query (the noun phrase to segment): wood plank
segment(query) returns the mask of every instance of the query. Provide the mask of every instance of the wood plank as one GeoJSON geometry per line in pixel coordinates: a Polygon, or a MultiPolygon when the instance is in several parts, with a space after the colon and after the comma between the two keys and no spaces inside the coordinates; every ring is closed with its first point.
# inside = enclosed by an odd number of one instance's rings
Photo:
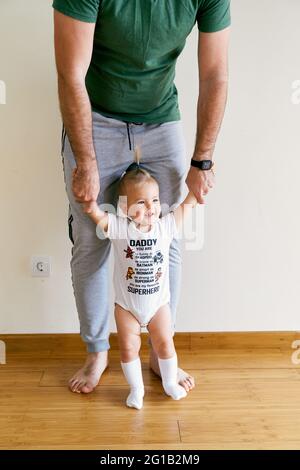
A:
{"type": "Polygon", "coordinates": [[[74,411],[65,410],[63,416],[52,412],[31,411],[25,415],[24,421],[19,425],[18,434],[15,441],[17,445],[33,445],[38,442],[40,446],[50,444],[55,445],[67,444],[78,445],[86,444],[93,445],[108,445],[112,442],[117,442],[121,445],[132,444],[148,444],[179,443],[180,441],[177,421],[171,418],[163,422],[158,421],[156,422],[150,417],[145,417],[143,411],[137,414],[136,410],[127,410],[126,416],[120,416],[118,406],[114,415],[106,416],[97,413],[93,410],[74,413],[74,411]]]}
{"type": "Polygon", "coordinates": [[[199,333],[195,332],[191,333],[191,349],[197,351],[201,348],[208,349],[250,349],[254,348],[256,349],[260,348],[264,349],[273,348],[278,348],[290,350],[292,342],[297,339],[300,339],[300,332],[293,331],[289,332],[273,332],[269,331],[267,332],[227,332],[205,333],[199,333]]]}
{"type": "Polygon", "coordinates": [[[253,408],[247,412],[233,409],[229,410],[200,410],[196,419],[186,418],[179,421],[182,442],[186,444],[191,443],[195,444],[200,442],[210,445],[234,443],[238,446],[249,443],[255,446],[262,445],[263,442],[267,442],[272,443],[275,448],[281,448],[281,444],[300,437],[300,407],[289,413],[284,409],[261,408],[253,408]]]}
{"type": "Polygon", "coordinates": [[[8,388],[21,387],[29,387],[39,385],[44,373],[44,369],[33,370],[30,368],[25,369],[19,367],[14,370],[10,368],[0,367],[0,379],[1,387],[5,388],[10,387],[8,388]]]}

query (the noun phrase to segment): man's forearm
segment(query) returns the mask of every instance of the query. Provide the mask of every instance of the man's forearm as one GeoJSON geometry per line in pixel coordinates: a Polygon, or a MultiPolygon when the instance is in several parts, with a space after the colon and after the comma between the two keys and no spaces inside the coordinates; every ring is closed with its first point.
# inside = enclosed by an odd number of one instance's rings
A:
{"type": "Polygon", "coordinates": [[[212,159],[213,152],[224,114],[226,104],[228,84],[226,80],[209,79],[200,83],[200,90],[197,107],[197,127],[195,148],[193,156],[194,160],[212,159]]]}
{"type": "Polygon", "coordinates": [[[85,167],[96,160],[92,134],[92,115],[90,102],[84,81],[67,80],[60,76],[58,78],[58,89],[60,105],[60,108],[63,120],[77,165],[77,167],[85,167]]]}

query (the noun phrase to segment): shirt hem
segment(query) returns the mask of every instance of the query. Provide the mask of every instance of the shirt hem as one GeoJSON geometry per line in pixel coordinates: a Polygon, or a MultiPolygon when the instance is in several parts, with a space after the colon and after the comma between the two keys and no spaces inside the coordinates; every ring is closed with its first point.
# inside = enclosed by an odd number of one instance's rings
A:
{"type": "Polygon", "coordinates": [[[201,32],[207,33],[211,33],[221,31],[225,29],[230,26],[231,26],[231,21],[230,21],[216,27],[209,27],[205,28],[201,27],[198,26],[198,30],[201,32]]]}
{"type": "Polygon", "coordinates": [[[58,6],[53,6],[53,10],[54,9],[61,13],[65,15],[73,18],[78,20],[90,23],[96,23],[97,18],[94,18],[87,16],[81,14],[58,6]]]}
{"type": "Polygon", "coordinates": [[[164,119],[160,118],[146,118],[142,115],[135,115],[135,117],[130,118],[130,121],[128,118],[121,114],[117,114],[104,112],[93,105],[91,107],[94,112],[104,115],[104,116],[125,122],[140,123],[158,124],[166,122],[176,121],[180,121],[181,120],[181,116],[180,112],[174,113],[175,114],[171,114],[166,118],[164,119]]]}
{"type": "Polygon", "coordinates": [[[117,304],[125,310],[129,312],[137,321],[141,327],[146,327],[155,315],[160,308],[170,303],[170,296],[167,301],[163,301],[159,306],[160,307],[155,308],[154,313],[149,316],[149,321],[148,319],[147,323],[142,323],[138,317],[138,314],[134,313],[127,307],[126,308],[124,303],[117,300],[114,301],[114,304],[117,304]]]}

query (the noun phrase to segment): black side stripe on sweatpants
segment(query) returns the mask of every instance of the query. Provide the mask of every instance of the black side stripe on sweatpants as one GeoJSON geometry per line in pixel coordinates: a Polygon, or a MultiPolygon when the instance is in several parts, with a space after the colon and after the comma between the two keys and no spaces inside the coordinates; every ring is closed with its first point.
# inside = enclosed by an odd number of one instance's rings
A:
{"type": "Polygon", "coordinates": [[[73,233],[72,226],[73,219],[73,215],[71,214],[68,219],[69,236],[69,238],[73,244],[74,245],[73,233]]]}
{"type": "Polygon", "coordinates": [[[62,124],[61,142],[61,156],[63,156],[65,146],[66,130],[64,124],[62,124]]]}

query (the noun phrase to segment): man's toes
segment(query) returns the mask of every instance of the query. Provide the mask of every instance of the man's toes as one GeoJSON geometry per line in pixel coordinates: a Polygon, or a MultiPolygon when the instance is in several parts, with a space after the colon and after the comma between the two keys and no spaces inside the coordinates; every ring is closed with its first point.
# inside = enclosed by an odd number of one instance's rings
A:
{"type": "Polygon", "coordinates": [[[81,387],[81,392],[85,393],[89,393],[93,391],[94,387],[86,383],[81,387]]]}
{"type": "Polygon", "coordinates": [[[185,380],[186,383],[190,391],[192,388],[194,388],[194,386],[193,382],[190,377],[187,377],[185,380]]]}
{"type": "Polygon", "coordinates": [[[73,381],[69,383],[69,386],[72,392],[75,392],[76,391],[76,387],[79,381],[78,379],[73,379],[75,380],[71,380],[73,381]]]}
{"type": "Polygon", "coordinates": [[[190,388],[188,382],[186,380],[182,380],[182,381],[178,383],[184,388],[186,392],[189,392],[190,388]]]}
{"type": "Polygon", "coordinates": [[[71,389],[74,385],[74,384],[78,379],[74,377],[73,377],[69,380],[68,384],[71,389]]]}
{"type": "Polygon", "coordinates": [[[193,389],[195,385],[194,382],[193,378],[191,376],[187,376],[179,380],[179,384],[184,387],[184,389],[188,392],[192,389],[193,389]]]}
{"type": "Polygon", "coordinates": [[[74,391],[78,393],[82,393],[81,392],[82,387],[85,385],[85,380],[82,379],[78,381],[75,387],[75,390],[74,391]]]}
{"type": "Polygon", "coordinates": [[[73,388],[75,383],[77,379],[74,378],[76,377],[72,377],[69,381],[68,383],[69,387],[70,388],[72,389],[73,388]]]}
{"type": "Polygon", "coordinates": [[[78,381],[79,379],[80,381],[80,377],[79,377],[75,375],[76,376],[74,376],[70,379],[68,383],[70,387],[72,387],[74,383],[78,381]]]}
{"type": "Polygon", "coordinates": [[[195,386],[195,382],[194,378],[190,377],[188,379],[192,390],[195,386]]]}
{"type": "Polygon", "coordinates": [[[191,384],[191,387],[194,388],[195,386],[195,381],[194,377],[190,376],[189,375],[188,379],[191,384]]]}
{"type": "Polygon", "coordinates": [[[75,383],[72,389],[73,392],[76,393],[80,393],[80,390],[78,388],[80,382],[79,381],[75,383]]]}

